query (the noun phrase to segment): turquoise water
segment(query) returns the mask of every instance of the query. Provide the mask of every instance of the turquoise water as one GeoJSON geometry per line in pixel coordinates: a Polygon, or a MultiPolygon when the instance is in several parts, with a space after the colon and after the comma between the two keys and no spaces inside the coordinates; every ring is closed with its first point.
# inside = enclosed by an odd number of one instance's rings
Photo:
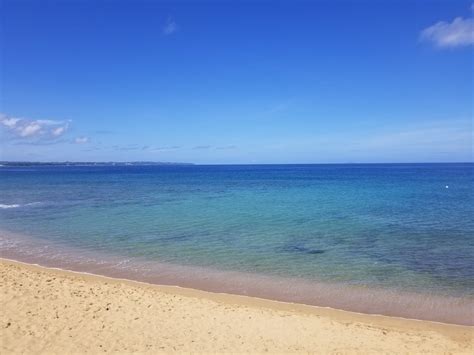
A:
{"type": "MultiPolygon", "coordinates": [[[[0,229],[4,231],[1,245],[2,255],[20,259],[28,257],[43,262],[56,260],[67,252],[69,263],[79,265],[86,254],[88,269],[100,273],[100,264],[109,263],[106,270],[119,270],[124,275],[153,281],[188,285],[183,274],[200,269],[204,286],[207,272],[222,272],[226,280],[233,274],[246,291],[247,275],[278,281],[280,286],[301,284],[301,294],[307,286],[318,284],[399,294],[424,295],[471,302],[474,292],[474,164],[385,164],[355,165],[178,166],[132,166],[76,167],[58,166],[0,167],[0,229]],[[172,264],[176,269],[165,269],[172,264]]],[[[213,285],[219,284],[219,277],[215,276],[213,285]]]]}

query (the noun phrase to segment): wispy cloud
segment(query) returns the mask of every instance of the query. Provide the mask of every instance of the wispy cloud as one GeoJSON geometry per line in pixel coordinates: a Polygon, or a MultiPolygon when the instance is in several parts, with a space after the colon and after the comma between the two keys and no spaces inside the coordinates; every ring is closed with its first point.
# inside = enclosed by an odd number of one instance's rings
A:
{"type": "Polygon", "coordinates": [[[30,146],[45,146],[54,145],[62,143],[71,143],[71,141],[66,139],[46,140],[33,140],[35,141],[20,139],[22,140],[16,140],[11,143],[12,145],[17,146],[23,146],[21,145],[30,146]]]}
{"type": "Polygon", "coordinates": [[[273,114],[285,111],[287,111],[290,107],[293,101],[294,100],[286,100],[286,101],[278,103],[274,105],[263,113],[267,114],[273,114]]]}
{"type": "Polygon", "coordinates": [[[272,142],[268,141],[259,143],[261,150],[269,151],[280,159],[287,156],[287,152],[298,152],[299,159],[303,158],[308,161],[316,160],[322,162],[383,162],[460,161],[472,161],[474,151],[472,145],[473,129],[472,122],[465,118],[454,118],[438,121],[427,120],[405,124],[398,123],[381,127],[375,127],[356,134],[351,130],[330,133],[310,134],[305,137],[296,137],[272,142]]]}
{"type": "Polygon", "coordinates": [[[181,148],[181,146],[167,146],[163,147],[148,147],[145,149],[151,152],[159,152],[172,151],[177,150],[181,148]]]}
{"type": "Polygon", "coordinates": [[[81,151],[86,152],[98,151],[102,149],[100,146],[92,146],[94,147],[89,147],[81,150],[81,151]]]}
{"type": "Polygon", "coordinates": [[[94,132],[94,133],[104,135],[113,134],[114,132],[110,130],[97,130],[95,131],[94,132]]]}
{"type": "Polygon", "coordinates": [[[409,149],[415,147],[418,149],[427,148],[432,148],[437,147],[441,149],[447,147],[458,147],[462,145],[467,146],[472,138],[472,129],[466,129],[467,124],[462,122],[461,123],[451,122],[440,122],[427,126],[422,126],[391,133],[387,133],[367,138],[362,142],[360,142],[361,145],[371,149],[384,149],[388,148],[409,149]]]}
{"type": "Polygon", "coordinates": [[[200,146],[196,146],[191,149],[198,150],[210,149],[212,147],[209,145],[198,145],[200,146]]]}
{"type": "Polygon", "coordinates": [[[74,139],[74,143],[79,144],[84,144],[89,142],[89,138],[87,137],[81,136],[83,137],[78,137],[74,139]]]}
{"type": "Polygon", "coordinates": [[[217,150],[228,150],[237,149],[237,146],[235,145],[229,145],[225,146],[221,146],[214,148],[217,150]]]}
{"type": "MultiPolygon", "coordinates": [[[[427,41],[434,43],[439,48],[452,48],[473,45],[474,43],[474,19],[471,17],[465,19],[461,17],[456,18],[451,22],[441,21],[423,30],[420,35],[420,40],[427,41]]],[[[471,11],[474,10],[474,5],[471,5],[471,11]]]]}
{"type": "Polygon", "coordinates": [[[176,22],[170,17],[169,16],[162,30],[162,31],[164,35],[171,35],[178,31],[179,28],[176,22]]]}
{"type": "Polygon", "coordinates": [[[114,150],[121,151],[127,151],[138,150],[141,148],[139,144],[130,144],[128,145],[116,145],[112,147],[114,150]]]}
{"type": "Polygon", "coordinates": [[[17,117],[11,117],[5,114],[0,114],[0,124],[8,134],[15,138],[32,140],[47,139],[55,139],[63,135],[67,131],[70,121],[46,120],[35,120],[17,117]]]}

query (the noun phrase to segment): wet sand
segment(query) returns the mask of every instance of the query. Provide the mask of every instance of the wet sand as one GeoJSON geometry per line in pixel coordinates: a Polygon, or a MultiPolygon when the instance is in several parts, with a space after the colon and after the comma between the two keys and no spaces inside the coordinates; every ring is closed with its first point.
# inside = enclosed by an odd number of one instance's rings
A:
{"type": "Polygon", "coordinates": [[[214,293],[170,286],[160,286],[46,268],[0,259],[1,295],[1,330],[0,353],[38,353],[131,352],[309,352],[326,353],[330,352],[387,353],[472,353],[474,349],[474,327],[462,326],[382,316],[367,315],[332,309],[272,301],[249,297],[214,293]]]}

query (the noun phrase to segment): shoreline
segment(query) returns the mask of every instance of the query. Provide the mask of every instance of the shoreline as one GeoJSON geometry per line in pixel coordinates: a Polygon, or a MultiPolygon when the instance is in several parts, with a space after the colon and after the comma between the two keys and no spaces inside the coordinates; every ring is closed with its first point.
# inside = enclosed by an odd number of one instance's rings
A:
{"type": "Polygon", "coordinates": [[[75,248],[55,245],[21,234],[0,230],[0,240],[3,244],[0,256],[5,259],[52,268],[113,278],[141,282],[147,284],[173,286],[220,294],[239,295],[285,303],[298,304],[370,315],[377,315],[404,319],[423,320],[441,323],[474,326],[473,298],[437,295],[359,286],[350,286],[341,284],[321,282],[312,282],[302,279],[281,277],[227,270],[220,270],[203,267],[127,259],[122,263],[123,258],[113,255],[97,254],[75,248]]]}
{"type": "Polygon", "coordinates": [[[129,259],[114,255],[100,254],[72,247],[45,242],[37,238],[0,229],[0,242],[2,242],[0,257],[6,259],[45,267],[139,282],[154,285],[165,285],[205,291],[212,293],[248,296],[273,301],[334,309],[363,314],[384,316],[470,326],[474,326],[473,298],[420,293],[403,290],[393,290],[374,287],[355,286],[324,282],[313,282],[300,278],[291,278],[244,272],[236,270],[221,270],[204,267],[129,259]]]}
{"type": "MultiPolygon", "coordinates": [[[[120,340],[113,335],[126,330],[123,336],[139,341],[147,328],[129,328],[127,317],[138,315],[150,326],[167,321],[175,333],[169,346],[160,351],[266,351],[318,351],[322,352],[343,351],[359,351],[368,352],[389,351],[446,352],[470,352],[473,347],[474,327],[420,320],[358,313],[330,308],[283,302],[245,296],[210,292],[174,286],[148,284],[143,282],[39,266],[0,258],[0,266],[2,270],[2,310],[2,315],[11,325],[3,329],[3,352],[11,352],[19,347],[31,352],[33,348],[23,348],[24,344],[32,344],[44,338],[26,334],[21,337],[21,326],[14,334],[13,323],[36,329],[50,329],[56,322],[50,317],[55,311],[57,317],[62,318],[61,309],[52,310],[58,303],[62,303],[73,311],[73,318],[66,319],[64,326],[75,323],[89,327],[99,319],[105,328],[112,323],[109,346],[103,349],[128,351],[126,347],[115,349],[111,344],[120,340]],[[103,303],[124,305],[112,321],[102,305],[90,320],[89,306],[103,303]],[[74,295],[83,294],[88,287],[92,292],[85,304],[75,305],[78,300],[74,295]],[[196,336],[201,331],[200,327],[209,327],[211,333],[218,333],[217,341],[206,335],[196,336]],[[296,329],[295,338],[290,334],[286,335],[289,330],[287,321],[292,320],[295,328],[305,325],[305,329],[296,329]],[[162,320],[161,315],[173,303],[172,316],[162,320]],[[135,301],[132,309],[126,307],[130,299],[124,299],[124,295],[131,296],[135,301]],[[335,341],[322,348],[314,347],[328,339],[335,341]],[[147,307],[157,308],[160,312],[151,316],[147,307]],[[17,287],[26,284],[21,279],[25,277],[31,281],[29,287],[17,287]],[[248,327],[258,327],[253,334],[245,334],[248,327]],[[266,339],[272,343],[258,341],[257,335],[266,339]],[[53,282],[59,282],[61,287],[51,287],[53,282]],[[182,334],[190,331],[194,336],[187,337],[182,334]],[[188,318],[195,319],[191,324],[185,324],[188,318]],[[173,349],[172,342],[183,345],[173,349]],[[281,331],[286,337],[274,336],[281,331]],[[41,318],[40,308],[47,315],[41,318]],[[29,316],[22,316],[24,310],[29,316]],[[324,340],[318,337],[324,333],[324,340]],[[232,342],[239,338],[239,344],[232,342]],[[247,339],[241,344],[240,339],[247,339]]],[[[54,337],[47,337],[47,343],[42,345],[45,352],[69,352],[59,340],[70,332],[74,332],[75,326],[67,329],[57,329],[54,337]]],[[[96,336],[95,329],[82,334],[81,339],[96,336]]],[[[159,351],[157,347],[134,349],[138,351],[159,351]]],[[[154,337],[160,338],[159,333],[152,332],[154,337]]]]}

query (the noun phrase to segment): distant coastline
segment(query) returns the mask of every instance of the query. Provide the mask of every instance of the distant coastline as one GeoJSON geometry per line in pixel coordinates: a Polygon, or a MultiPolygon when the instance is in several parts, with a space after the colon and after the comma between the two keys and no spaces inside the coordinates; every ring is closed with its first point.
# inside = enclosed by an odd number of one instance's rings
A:
{"type": "Polygon", "coordinates": [[[182,166],[184,165],[189,166],[194,165],[193,163],[173,162],[155,162],[145,161],[123,162],[71,162],[67,161],[63,162],[36,162],[14,161],[0,161],[0,166],[51,166],[141,166],[148,165],[146,166],[171,165],[178,165],[182,166]]]}

